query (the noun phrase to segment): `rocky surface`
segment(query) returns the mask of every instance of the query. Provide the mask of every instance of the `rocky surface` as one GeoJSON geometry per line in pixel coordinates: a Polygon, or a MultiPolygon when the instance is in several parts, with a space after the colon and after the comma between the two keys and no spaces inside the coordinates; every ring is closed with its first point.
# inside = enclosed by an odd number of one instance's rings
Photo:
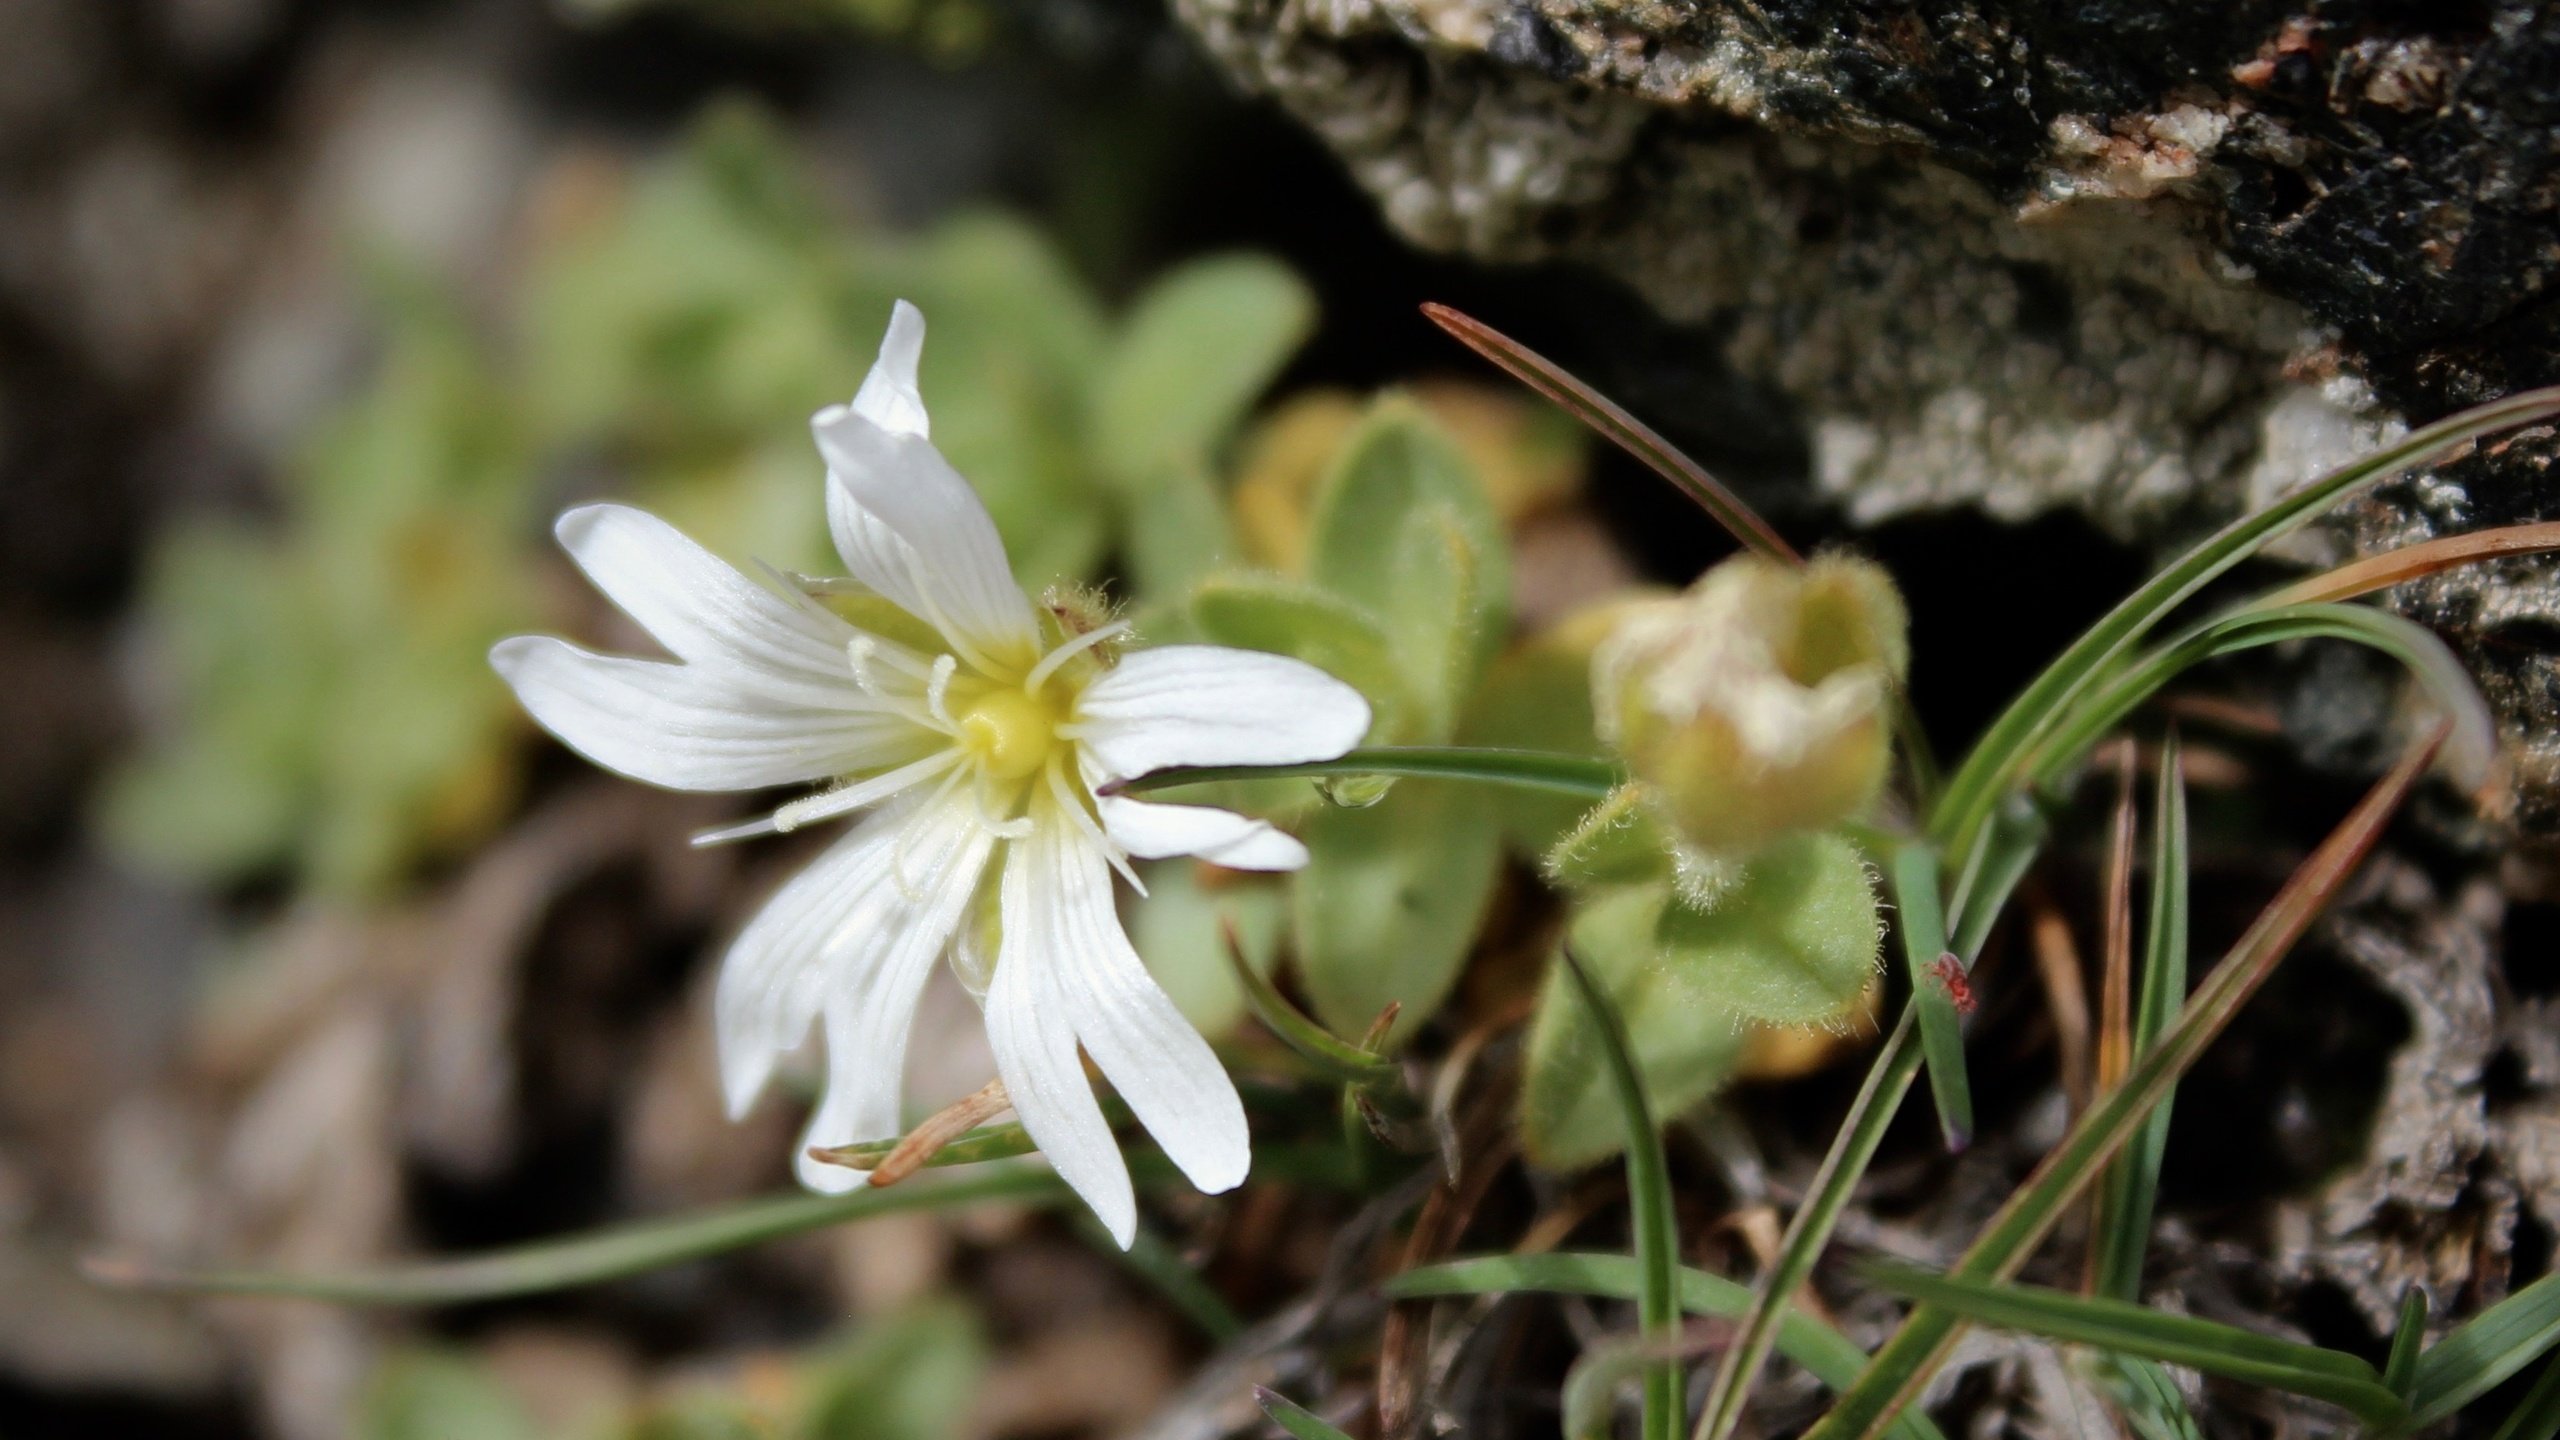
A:
{"type": "MultiPolygon", "coordinates": [[[[1786,0],[1176,0],[1185,23],[1247,88],[1273,97],[1325,139],[1409,239],[1498,261],[1573,259],[1619,277],[1774,405],[1740,450],[1801,449],[1813,488],[1860,523],[1968,503],[2006,519],[2069,506],[2128,539],[2159,540],[2283,490],[2402,425],[2560,376],[2560,13],[2526,1],[2454,5],[2093,0],[2067,7],[1969,0],[1929,7],[1786,0]]],[[[2560,589],[2547,562],[2510,562],[2403,588],[2394,603],[2443,630],[2474,664],[2520,740],[2515,814],[2528,834],[2560,839],[2560,589]]],[[[2293,552],[2299,558],[2560,513],[2549,439],[2529,436],[2435,478],[2392,488],[2293,552]]]]}

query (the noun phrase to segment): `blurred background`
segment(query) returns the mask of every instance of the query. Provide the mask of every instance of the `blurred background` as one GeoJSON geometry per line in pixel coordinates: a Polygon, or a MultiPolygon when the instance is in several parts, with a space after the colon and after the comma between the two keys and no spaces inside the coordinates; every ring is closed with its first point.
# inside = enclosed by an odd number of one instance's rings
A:
{"type": "MultiPolygon", "coordinates": [[[[532,629],[639,647],[548,542],[553,513],[606,494],[655,508],[724,555],[830,570],[806,417],[859,383],[894,297],[924,305],[936,439],[987,497],[1020,570],[1163,596],[1194,580],[1201,495],[1232,510],[1231,561],[1288,569],[1312,478],[1380,386],[1406,386],[1465,449],[1512,546],[1512,619],[1529,635],[1641,580],[1683,581],[1728,547],[1685,503],[1457,350],[1415,307],[1450,302],[1528,339],[1662,427],[1809,544],[1855,528],[1912,596],[1924,719],[1951,746],[2172,538],[2369,440],[2377,424],[2325,330],[2210,290],[2150,249],[2010,232],[1879,162],[1556,101],[1634,182],[1613,197],[1548,188],[1636,232],[1480,234],[1437,210],[1579,160],[1450,133],[1475,75],[1345,23],[1360,105],[1298,83],[1295,120],[1230,84],[1241,42],[1206,3],[1186,30],[1149,0],[0,0],[0,1436],[1213,1436],[1250,1424],[1248,1383],[1373,1347],[1378,1305],[1345,1292],[1338,1249],[1401,1215],[1274,1183],[1221,1208],[1164,1202],[1221,1304],[1189,1310],[1062,1217],[992,1208],[896,1216],[584,1291],[401,1315],[269,1302],[177,1303],[88,1286],[76,1259],[97,1252],[326,1268],[514,1243],[781,1188],[798,1102],[726,1121],[711,1077],[710,959],[809,846],[686,847],[734,807],[614,781],[532,732],[484,663],[492,639],[532,629]],[[1162,490],[1090,392],[1096,355],[1149,326],[1223,358],[1137,396],[1139,412],[1210,413],[1220,473],[1162,490]],[[1417,174],[1378,161],[1360,107],[1431,137],[1417,174]],[[1218,1346],[1228,1306],[1284,1328],[1286,1348],[1218,1346]],[[1993,418],[1940,401],[1986,373],[1993,418]],[[1669,231],[1712,253],[1664,262],[1642,235],[1669,231]],[[1771,227],[1748,246],[1695,215],[1771,227]]],[[[2438,1275],[2440,1305],[2501,1292],[2535,1162],[2481,1161],[2471,1193],[2401,1181],[2461,1168],[2429,1147],[2464,1124],[2469,1157],[2511,1141],[2445,1097],[2520,1053],[2506,1124],[2560,1124],[2549,1050],[2507,1050],[2483,999],[2457,1054],[2387,1071],[2449,954],[2485,994],[2504,948],[2548,953],[2556,887],[2443,806],[2428,863],[2397,866],[2210,1081],[2269,1103],[2179,1131],[2169,1182],[2177,1283],[2238,1315],[2311,1313],[2320,1335],[2374,1336],[2405,1272],[2438,1275]]],[[[2242,883],[2200,925],[2235,930],[2306,825],[2385,749],[2396,695],[2387,669],[2316,657],[2283,661],[2199,762],[2231,838],[2209,861],[2242,883]]],[[[1920,1260],[1943,1254],[2053,1125],[2060,1012],[2028,989],[2020,959],[1969,1170],[1897,1139],[1902,1210],[1858,1222],[1920,1260]]],[[[1239,1012],[1212,938],[1221,905],[1267,962],[1280,901],[1258,890],[1211,901],[1176,874],[1133,925],[1176,996],[1213,1031],[1239,1012]]],[[[1808,1168],[1850,1078],[1780,1089],[1736,1146],[1735,1194],[1808,1168]]],[[[920,1021],[915,1099],[930,1106],[975,1089],[988,1071],[968,1001],[946,986],[920,1021]]],[[[1545,22],[1461,36],[1534,93],[1573,67],[1545,22]]],[[[1516,1019],[1537,959],[1527,941],[1477,956],[1458,1009],[1516,1019]]],[[[1549,1405],[1583,1312],[1497,1354],[1549,1405]]],[[[2095,841],[2073,833],[2042,906],[2080,915],[2095,841]]],[[[1529,888],[1486,839],[1476,900],[1518,920],[1529,888]]],[[[1591,1217],[1611,1199],[1537,1182],[1511,1210],[1591,1217]]],[[[2490,655],[2547,684],[2547,634],[2490,655]]],[[[2355,538],[2404,540],[2419,491],[2355,538]]],[[[1756,1233],[1741,1223],[1700,1243],[1745,1265],[1756,1233]]],[[[1531,674],[1578,696],[1574,661],[1531,674]]]]}
{"type": "MultiPolygon", "coordinates": [[[[630,641],[548,544],[551,514],[606,493],[652,505],[725,554],[830,571],[806,416],[857,384],[894,296],[928,309],[938,436],[995,504],[1026,574],[1102,575],[1120,555],[1073,412],[1078,327],[1101,332],[1156,280],[1205,256],[1209,310],[1241,307],[1253,388],[1309,393],[1473,369],[1415,315],[1422,297],[1573,311],[1518,275],[1490,279],[1402,248],[1315,141],[1232,91],[1145,0],[786,0],[748,5],[280,0],[13,0],[0,8],[0,669],[0,1131],[0,1434],[290,1437],[605,1434],[1044,1435],[1124,1430],[1158,1408],[1199,1345],[1069,1228],[1002,1214],[896,1219],[593,1293],[408,1319],[277,1304],[182,1306],[92,1289],[72,1265],[88,1249],[317,1266],[505,1243],[777,1188],[797,1122],[786,1100],[733,1128],[717,1112],[706,1010],[708,957],[805,850],[687,850],[725,803],[615,783],[538,740],[484,665],[493,638],[533,628],[630,641]]],[[[949,992],[917,1045],[929,1104],[976,1087],[987,1064],[964,1000],[949,992]]],[[[1485,386],[1486,424],[1518,425],[1527,411],[1485,386]]]]}

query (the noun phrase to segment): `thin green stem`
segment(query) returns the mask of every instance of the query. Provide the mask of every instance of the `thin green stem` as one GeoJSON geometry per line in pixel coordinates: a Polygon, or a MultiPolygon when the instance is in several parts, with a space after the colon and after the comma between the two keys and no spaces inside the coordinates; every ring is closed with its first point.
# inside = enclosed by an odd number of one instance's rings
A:
{"type": "Polygon", "coordinates": [[[1582,796],[1596,802],[1627,780],[1624,771],[1612,762],[1569,753],[1459,746],[1359,748],[1333,760],[1274,766],[1175,766],[1104,786],[1105,794],[1134,794],[1213,781],[1370,776],[1464,780],[1582,796]]]}
{"type": "Polygon", "coordinates": [[[1569,946],[1558,957],[1594,1022],[1621,1107],[1626,1136],[1625,1165],[1641,1284],[1637,1296],[1639,1323],[1651,1357],[1644,1367],[1643,1431],[1647,1440],[1677,1440],[1685,1408],[1682,1367],[1675,1353],[1680,1327],[1679,1245],[1667,1161],[1632,1055],[1622,1016],[1569,946]]]}

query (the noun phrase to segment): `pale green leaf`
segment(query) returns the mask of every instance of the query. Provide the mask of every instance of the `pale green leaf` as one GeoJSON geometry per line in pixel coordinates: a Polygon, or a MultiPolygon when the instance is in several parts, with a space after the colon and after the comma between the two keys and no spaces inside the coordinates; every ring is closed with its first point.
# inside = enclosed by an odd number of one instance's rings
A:
{"type": "Polygon", "coordinates": [[[1207,885],[1197,863],[1185,859],[1150,863],[1141,867],[1148,894],[1129,902],[1129,936],[1150,972],[1186,1017],[1205,1034],[1215,1037],[1231,1031],[1246,1013],[1245,998],[1228,953],[1225,931],[1231,926],[1254,973],[1267,975],[1275,963],[1286,907],[1285,889],[1267,878],[1227,874],[1207,885]]]}
{"type": "Polygon", "coordinates": [[[1506,634],[1509,609],[1508,545],[1492,507],[1465,455],[1434,419],[1413,401],[1391,396],[1379,402],[1347,443],[1322,485],[1313,516],[1309,574],[1313,582],[1376,616],[1396,655],[1415,705],[1396,730],[1374,729],[1374,739],[1444,742],[1506,634]]]}
{"type": "Polygon", "coordinates": [[[1880,936],[1878,903],[1871,875],[1854,845],[1828,834],[1794,837],[1749,860],[1739,881],[1705,909],[1667,896],[1655,933],[1666,964],[1693,966],[1713,976],[1732,1011],[1748,1019],[1778,1026],[1831,1023],[1856,1000],[1876,973],[1880,936]]]}
{"type": "Polygon", "coordinates": [[[1490,822],[1480,787],[1450,782],[1406,782],[1387,803],[1363,810],[1324,808],[1307,816],[1302,835],[1312,857],[1292,887],[1293,927],[1303,985],[1321,1023],[1338,1035],[1362,1035],[1390,1001],[1403,1006],[1390,1045],[1429,1018],[1455,982],[1491,898],[1501,861],[1501,838],[1490,822]]]}
{"type": "MultiPolygon", "coordinates": [[[[1578,906],[1569,941],[1623,1017],[1633,1061],[1655,1113],[1677,1116],[1715,1092],[1727,1079],[1745,1044],[1745,1026],[1723,996],[1720,978],[1712,965],[1684,963],[1665,954],[1656,939],[1664,891],[1660,886],[1623,888],[1578,906]]],[[[1524,1147],[1539,1164],[1558,1171],[1583,1168],[1618,1152],[1624,1138],[1601,1035],[1568,993],[1569,977],[1561,965],[1550,968],[1532,1027],[1522,1083],[1519,1117],[1524,1147]]]]}
{"type": "Polygon", "coordinates": [[[1227,255],[1192,262],[1163,277],[1135,302],[1092,384],[1092,431],[1097,463],[1108,482],[1136,501],[1156,476],[1171,468],[1208,469],[1222,443],[1314,328],[1316,308],[1312,293],[1285,266],[1260,256],[1227,255]]]}

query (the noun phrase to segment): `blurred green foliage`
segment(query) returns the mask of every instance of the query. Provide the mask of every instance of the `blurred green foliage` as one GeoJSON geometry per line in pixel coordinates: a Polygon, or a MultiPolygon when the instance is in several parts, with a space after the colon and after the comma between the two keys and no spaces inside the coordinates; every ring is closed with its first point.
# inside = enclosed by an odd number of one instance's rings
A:
{"type": "Polygon", "coordinates": [[[976,57],[989,41],[999,15],[986,0],[554,0],[559,9],[576,19],[607,24],[644,9],[685,7],[724,25],[744,30],[845,28],[868,35],[904,43],[943,63],[959,63],[976,57]]]}
{"type": "MultiPolygon", "coordinates": [[[[738,1383],[687,1383],[619,1412],[586,1417],[564,1434],[610,1440],[953,1440],[965,1432],[977,1385],[988,1364],[988,1344],[975,1314],[957,1302],[937,1299],[862,1325],[844,1339],[795,1356],[756,1361],[738,1383]]],[[[543,1434],[500,1375],[465,1351],[415,1348],[394,1353],[377,1365],[360,1400],[351,1440],[532,1440],[543,1434]]]]}
{"type": "Polygon", "coordinates": [[[384,270],[385,350],[373,385],[310,434],[280,479],[281,525],[205,519],[172,531],[151,559],[141,604],[159,713],[151,744],[109,783],[103,798],[103,833],[129,856],[184,875],[224,880],[283,864],[322,890],[363,890],[425,854],[476,839],[503,810],[514,792],[513,707],[485,666],[488,645],[537,614],[522,540],[533,519],[534,445],[520,409],[493,379],[457,314],[417,280],[384,270]]]}
{"type": "MultiPolygon", "coordinates": [[[[1408,396],[1379,400],[1340,443],[1308,503],[1302,574],[1215,574],[1192,588],[1188,620],[1207,641],[1292,653],[1361,688],[1374,710],[1370,744],[1439,744],[1451,740],[1509,626],[1509,545],[1493,500],[1472,459],[1439,420],[1408,396]]],[[[1430,1016],[1456,979],[1499,878],[1502,837],[1486,787],[1407,781],[1384,803],[1324,806],[1307,813],[1300,828],[1312,858],[1288,883],[1298,972],[1319,1019],[1338,1034],[1360,1037],[1390,1001],[1403,1006],[1395,1034],[1408,1034],[1430,1016]]],[[[1375,803],[1385,792],[1373,787],[1357,798],[1375,803]]]]}
{"type": "Polygon", "coordinates": [[[157,712],[144,750],[110,782],[101,820],[109,841],[137,861],[213,883],[284,869],[315,890],[379,894],[427,859],[482,839],[513,798],[522,728],[484,658],[494,639],[544,624],[581,629],[579,614],[544,615],[539,523],[558,499],[602,475],[724,556],[833,572],[808,416],[848,395],[868,368],[895,298],[917,301],[932,326],[922,374],[938,444],[986,498],[1027,588],[1085,580],[1117,554],[1140,586],[1176,587],[1228,555],[1226,513],[1210,478],[1233,430],[1314,325],[1313,298],[1284,267],[1250,256],[1214,256],[1171,271],[1117,321],[1035,229],[997,214],[965,215],[916,238],[880,235],[840,219],[784,136],[751,108],[712,110],[686,145],[633,181],[596,183],[537,247],[504,352],[477,341],[454,307],[418,278],[382,268],[383,357],[365,389],[319,427],[289,465],[273,524],[207,518],[176,526],[152,556],[141,609],[157,712]]]}

